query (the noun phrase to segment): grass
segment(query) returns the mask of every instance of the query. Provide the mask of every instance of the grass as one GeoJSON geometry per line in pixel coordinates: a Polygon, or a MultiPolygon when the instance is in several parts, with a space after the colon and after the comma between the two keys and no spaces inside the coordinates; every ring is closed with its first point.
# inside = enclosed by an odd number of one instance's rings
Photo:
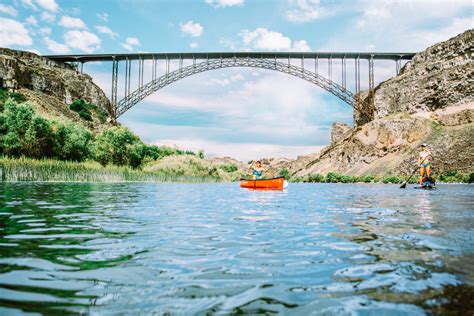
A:
{"type": "Polygon", "coordinates": [[[43,159],[39,160],[27,158],[16,158],[0,157],[0,177],[1,181],[45,181],[68,182],[120,182],[129,181],[152,182],[215,182],[216,178],[197,176],[180,176],[161,172],[149,171],[145,171],[128,167],[110,166],[104,167],[96,162],[78,162],[62,161],[50,159],[43,159]]]}

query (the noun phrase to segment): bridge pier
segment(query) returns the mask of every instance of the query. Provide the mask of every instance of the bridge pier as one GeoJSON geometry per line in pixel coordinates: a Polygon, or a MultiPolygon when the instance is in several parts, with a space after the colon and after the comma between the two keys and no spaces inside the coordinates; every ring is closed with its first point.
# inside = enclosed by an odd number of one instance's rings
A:
{"type": "Polygon", "coordinates": [[[117,97],[118,71],[118,67],[119,61],[114,58],[112,62],[112,82],[111,103],[111,107],[110,114],[113,121],[114,122],[116,121],[117,117],[117,97]]]}

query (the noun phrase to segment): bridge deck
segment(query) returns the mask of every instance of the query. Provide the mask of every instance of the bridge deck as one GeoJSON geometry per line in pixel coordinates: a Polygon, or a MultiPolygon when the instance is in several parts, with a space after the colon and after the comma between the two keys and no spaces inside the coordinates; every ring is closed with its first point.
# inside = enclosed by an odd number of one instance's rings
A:
{"type": "Polygon", "coordinates": [[[44,55],[45,58],[62,62],[80,62],[84,63],[88,62],[111,61],[115,59],[117,61],[129,59],[130,60],[150,60],[154,59],[158,60],[171,59],[205,59],[230,58],[234,57],[241,58],[266,58],[270,59],[305,58],[309,59],[320,58],[325,59],[329,58],[340,59],[344,58],[351,59],[359,58],[364,59],[369,59],[372,57],[376,60],[411,60],[415,54],[406,52],[392,53],[348,52],[207,52],[191,53],[193,52],[179,53],[136,53],[114,54],[90,54],[68,55],[44,55]]]}

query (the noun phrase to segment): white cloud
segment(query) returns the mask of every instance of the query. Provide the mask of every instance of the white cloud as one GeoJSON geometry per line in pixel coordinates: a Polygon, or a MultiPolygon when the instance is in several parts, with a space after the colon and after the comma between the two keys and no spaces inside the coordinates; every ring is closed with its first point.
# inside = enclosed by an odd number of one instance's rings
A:
{"type": "Polygon", "coordinates": [[[58,24],[66,28],[72,28],[83,29],[87,29],[87,27],[85,23],[79,18],[76,18],[68,16],[62,16],[58,24]]]}
{"type": "Polygon", "coordinates": [[[387,1],[381,7],[379,2],[374,0],[360,0],[349,7],[355,8],[356,17],[336,36],[330,39],[319,48],[323,51],[364,51],[368,50],[387,51],[420,51],[438,42],[446,40],[466,30],[474,28],[474,22],[468,12],[472,12],[472,4],[468,1],[413,1],[409,2],[387,1]]]}
{"type": "Polygon", "coordinates": [[[245,0],[206,0],[206,3],[216,8],[223,7],[242,6],[244,4],[245,0]]]}
{"type": "Polygon", "coordinates": [[[51,33],[51,28],[49,27],[42,27],[44,28],[40,28],[39,31],[40,35],[47,36],[49,36],[51,33]]]}
{"type": "Polygon", "coordinates": [[[2,4],[0,4],[0,13],[4,13],[9,15],[13,17],[16,17],[18,13],[16,9],[14,7],[2,4]]]}
{"type": "Polygon", "coordinates": [[[307,52],[311,50],[311,49],[308,44],[305,40],[300,40],[298,41],[294,41],[293,45],[291,49],[293,51],[303,52],[307,52]]]}
{"type": "Polygon", "coordinates": [[[41,13],[41,19],[44,21],[51,23],[53,23],[55,19],[55,15],[45,11],[41,13]]]}
{"type": "Polygon", "coordinates": [[[53,40],[48,37],[46,37],[45,36],[44,41],[47,46],[49,51],[56,54],[65,54],[69,52],[70,50],[68,46],[57,42],[53,40]]]}
{"type": "Polygon", "coordinates": [[[28,48],[24,50],[26,50],[26,51],[39,55],[41,55],[41,52],[39,50],[35,49],[32,49],[28,48]]]}
{"type": "Polygon", "coordinates": [[[198,43],[194,42],[190,43],[189,47],[190,45],[190,48],[197,48],[198,47],[198,43]]]}
{"type": "Polygon", "coordinates": [[[287,0],[287,9],[285,13],[286,18],[291,22],[302,23],[318,19],[326,14],[325,10],[320,6],[320,0],[287,0]]]}
{"type": "Polygon", "coordinates": [[[95,27],[99,33],[105,34],[110,36],[111,38],[115,38],[119,36],[119,34],[115,32],[112,31],[109,27],[101,25],[99,25],[95,27]]]}
{"type": "Polygon", "coordinates": [[[32,45],[33,41],[29,34],[28,30],[26,28],[23,24],[12,19],[4,18],[0,18],[0,47],[10,47],[14,45],[24,46],[28,46],[32,45]]]}
{"type": "Polygon", "coordinates": [[[242,74],[238,73],[239,74],[232,75],[226,78],[211,78],[210,80],[206,81],[206,85],[210,85],[210,86],[214,85],[218,85],[222,87],[226,86],[234,82],[245,80],[245,78],[242,74]]]}
{"type": "Polygon", "coordinates": [[[58,11],[59,7],[55,1],[56,0],[36,0],[36,3],[41,7],[44,9],[54,13],[58,11]]]}
{"type": "Polygon", "coordinates": [[[37,26],[38,24],[38,23],[37,19],[33,16],[29,16],[25,21],[29,24],[33,26],[37,26]]]}
{"type": "Polygon", "coordinates": [[[194,23],[193,21],[189,21],[184,24],[181,24],[180,26],[181,30],[183,33],[192,37],[199,37],[201,36],[203,32],[203,27],[198,23],[194,23]]]}
{"type": "Polygon", "coordinates": [[[265,50],[288,51],[309,51],[310,47],[305,40],[301,40],[292,42],[292,41],[289,37],[285,36],[281,33],[268,30],[265,28],[258,28],[253,31],[246,30],[242,30],[239,34],[246,48],[258,50],[265,50]]]}
{"type": "Polygon", "coordinates": [[[86,31],[72,30],[74,31],[67,31],[64,36],[65,43],[68,47],[78,49],[84,52],[88,53],[92,53],[97,50],[101,48],[101,40],[93,33],[86,31]]]}
{"type": "Polygon", "coordinates": [[[231,82],[232,81],[238,81],[245,80],[245,77],[241,74],[237,74],[230,77],[231,82]]]}
{"type": "Polygon", "coordinates": [[[36,11],[37,9],[37,8],[32,1],[33,0],[21,0],[22,3],[24,7],[29,8],[30,8],[36,11]]]}
{"type": "Polygon", "coordinates": [[[98,19],[104,22],[107,22],[108,21],[109,15],[106,13],[97,13],[96,15],[98,19]]]}
{"type": "Polygon", "coordinates": [[[125,42],[121,44],[122,47],[127,50],[132,51],[136,48],[135,47],[141,46],[139,39],[134,37],[127,37],[125,42]]]}

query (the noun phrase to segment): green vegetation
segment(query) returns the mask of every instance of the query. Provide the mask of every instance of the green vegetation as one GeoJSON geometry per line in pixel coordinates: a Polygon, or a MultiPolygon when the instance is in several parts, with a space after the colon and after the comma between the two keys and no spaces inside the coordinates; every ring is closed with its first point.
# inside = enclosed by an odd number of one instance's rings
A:
{"type": "Polygon", "coordinates": [[[444,174],[440,175],[438,179],[439,182],[452,183],[465,183],[465,182],[469,183],[473,183],[474,181],[474,173],[466,174],[460,173],[456,171],[449,171],[444,174]]]}
{"type": "Polygon", "coordinates": [[[225,165],[221,165],[218,167],[226,172],[230,173],[235,172],[239,169],[238,168],[235,164],[229,164],[225,165]]]}
{"type": "Polygon", "coordinates": [[[4,109],[5,102],[9,99],[11,99],[14,101],[18,103],[21,103],[26,101],[26,97],[22,94],[20,93],[10,92],[6,89],[2,88],[0,88],[0,111],[3,111],[4,109]]]}
{"type": "Polygon", "coordinates": [[[290,177],[290,173],[288,169],[284,168],[280,170],[279,171],[277,175],[279,177],[285,177],[285,179],[289,179],[290,177]]]}
{"type": "MultiPolygon", "coordinates": [[[[409,177],[401,177],[392,175],[388,175],[383,177],[372,176],[368,175],[364,176],[349,176],[333,172],[330,172],[325,175],[316,173],[304,176],[305,177],[287,177],[285,178],[291,182],[323,183],[384,183],[401,184],[409,177]]],[[[474,183],[474,173],[466,174],[459,173],[454,170],[443,175],[441,175],[436,180],[443,183],[474,183]]],[[[409,183],[413,184],[418,182],[418,176],[416,175],[411,178],[409,183]]]]}
{"type": "MultiPolygon", "coordinates": [[[[168,156],[175,155],[188,155],[197,156],[194,152],[180,150],[176,148],[145,145],[138,137],[125,127],[117,126],[106,128],[96,135],[81,124],[56,120],[50,120],[40,115],[28,104],[18,102],[26,100],[22,95],[11,93],[5,90],[0,90],[0,106],[2,110],[0,114],[0,157],[3,174],[2,178],[9,180],[21,179],[71,181],[108,181],[109,176],[115,179],[128,180],[153,179],[159,181],[166,179],[176,179],[184,175],[177,172],[173,173],[148,172],[140,171],[146,165],[168,156]],[[84,164],[76,164],[72,162],[84,162],[84,164]],[[36,161],[29,158],[42,159],[36,161]],[[100,166],[107,168],[100,170],[100,166]],[[97,172],[97,176],[92,175],[97,172]]],[[[87,104],[82,99],[71,104],[71,109],[77,112],[83,119],[88,120],[92,117],[91,111],[98,110],[95,105],[87,104]]],[[[201,178],[208,175],[204,173],[197,173],[201,178]]],[[[200,151],[198,155],[204,157],[204,152],[200,151]]],[[[191,174],[187,174],[186,178],[193,178],[191,174]]],[[[210,178],[219,178],[214,175],[210,178]]]]}
{"type": "Polygon", "coordinates": [[[0,177],[1,181],[57,181],[80,182],[115,182],[130,181],[163,182],[167,181],[178,182],[208,182],[212,180],[208,177],[188,176],[180,176],[157,172],[134,169],[127,166],[111,166],[103,167],[99,163],[91,161],[85,162],[81,162],[61,161],[49,159],[43,159],[39,160],[21,157],[22,158],[16,158],[0,157],[0,177]]]}

